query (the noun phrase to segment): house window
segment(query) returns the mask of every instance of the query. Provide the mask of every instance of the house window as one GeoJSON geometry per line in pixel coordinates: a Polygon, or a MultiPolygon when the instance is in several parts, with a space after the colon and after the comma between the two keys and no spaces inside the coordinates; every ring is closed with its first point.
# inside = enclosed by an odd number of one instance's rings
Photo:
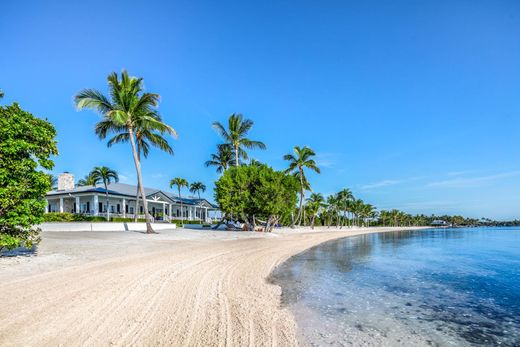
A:
{"type": "Polygon", "coordinates": [[[48,204],[48,212],[52,212],[51,208],[51,204],[48,204]]]}
{"type": "Polygon", "coordinates": [[[88,201],[86,204],[86,212],[90,212],[90,204],[88,201]]]}
{"type": "Polygon", "coordinates": [[[176,213],[177,217],[181,216],[180,215],[180,212],[177,208],[176,213]]]}
{"type": "MultiPolygon", "coordinates": [[[[130,210],[130,214],[134,214],[134,209],[135,208],[131,207],[128,209],[130,210]]],[[[128,205],[127,206],[128,208],[128,205]]]]}
{"type": "Polygon", "coordinates": [[[128,213],[129,212],[129,208],[128,204],[125,204],[125,213],[128,213]]]}
{"type": "Polygon", "coordinates": [[[100,202],[98,204],[98,210],[99,212],[103,212],[103,204],[104,203],[100,202]]]}
{"type": "Polygon", "coordinates": [[[115,211],[113,204],[112,206],[111,204],[110,209],[111,213],[114,213],[115,211]]]}
{"type": "Polygon", "coordinates": [[[121,204],[117,204],[117,213],[120,213],[121,212],[120,205],[121,204]]]}
{"type": "Polygon", "coordinates": [[[140,212],[142,215],[143,211],[143,206],[140,206],[140,212]]]}

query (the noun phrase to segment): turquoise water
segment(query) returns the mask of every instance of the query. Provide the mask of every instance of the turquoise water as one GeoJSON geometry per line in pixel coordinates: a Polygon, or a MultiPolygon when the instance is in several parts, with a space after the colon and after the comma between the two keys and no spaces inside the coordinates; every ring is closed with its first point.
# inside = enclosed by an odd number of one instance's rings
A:
{"type": "Polygon", "coordinates": [[[520,228],[469,228],[465,229],[440,229],[374,234],[341,239],[322,244],[292,258],[277,268],[271,279],[282,287],[282,304],[294,313],[299,329],[299,338],[303,345],[361,346],[520,346],[520,228]]]}

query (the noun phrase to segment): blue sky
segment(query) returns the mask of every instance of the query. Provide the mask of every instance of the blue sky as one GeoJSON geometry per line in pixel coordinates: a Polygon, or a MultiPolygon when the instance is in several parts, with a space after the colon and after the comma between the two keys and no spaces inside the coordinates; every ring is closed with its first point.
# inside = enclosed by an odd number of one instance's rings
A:
{"type": "Polygon", "coordinates": [[[205,195],[212,198],[212,182],[219,176],[203,164],[220,140],[211,127],[213,120],[223,121],[234,111],[256,121],[250,137],[267,143],[268,151],[252,151],[252,156],[281,170],[286,166],[281,157],[296,145],[308,145],[317,151],[322,175],[309,175],[314,189],[327,195],[347,186],[359,197],[381,208],[399,208],[412,213],[445,213],[502,219],[520,217],[520,1],[144,1],[39,2],[3,0],[0,13],[0,86],[5,92],[4,104],[16,101],[38,117],[46,117],[57,127],[60,154],[54,172],[69,171],[82,178],[94,165],[107,165],[119,171],[123,182],[135,183],[135,174],[129,146],[107,147],[94,136],[93,127],[99,117],[91,111],[76,112],[71,98],[82,88],[91,87],[106,91],[106,75],[125,68],[133,75],[144,77],[146,90],[162,95],[160,110],[166,121],[180,133],[178,140],[173,141],[174,157],[155,151],[143,164],[145,185],[168,190],[169,179],[178,176],[205,182],[209,188],[205,195]]]}

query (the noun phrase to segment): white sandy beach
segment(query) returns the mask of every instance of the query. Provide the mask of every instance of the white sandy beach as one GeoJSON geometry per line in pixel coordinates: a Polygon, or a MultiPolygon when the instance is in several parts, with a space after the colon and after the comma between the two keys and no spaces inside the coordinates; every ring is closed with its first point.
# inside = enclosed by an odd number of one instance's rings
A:
{"type": "Polygon", "coordinates": [[[3,303],[0,313],[0,345],[113,345],[254,346],[275,345],[284,346],[297,345],[295,322],[290,312],[280,307],[281,288],[267,282],[266,278],[275,266],[289,257],[317,244],[333,239],[365,233],[402,230],[407,228],[363,228],[338,230],[324,229],[314,231],[283,229],[271,234],[243,232],[172,230],[150,235],[133,232],[43,232],[37,255],[20,257],[0,258],[0,294],[3,303]]]}

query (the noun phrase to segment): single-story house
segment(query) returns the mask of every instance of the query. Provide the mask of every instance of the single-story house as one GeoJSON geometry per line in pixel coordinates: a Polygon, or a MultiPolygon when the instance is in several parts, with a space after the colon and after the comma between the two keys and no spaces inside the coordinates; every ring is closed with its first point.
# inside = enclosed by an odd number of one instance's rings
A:
{"type": "MultiPolygon", "coordinates": [[[[90,186],[77,186],[74,182],[74,176],[68,172],[59,175],[57,189],[48,192],[45,199],[47,203],[45,212],[65,212],[99,216],[106,216],[108,210],[111,217],[122,217],[133,218],[137,212],[139,218],[144,218],[144,211],[142,201],[136,207],[137,186],[123,183],[109,183],[108,188],[108,205],[104,185],[90,186]]],[[[169,192],[152,188],[144,188],[150,215],[156,220],[169,221],[173,219],[182,219],[190,221],[196,221],[211,222],[210,212],[216,212],[219,208],[207,200],[191,197],[181,198],[169,192]]]]}

